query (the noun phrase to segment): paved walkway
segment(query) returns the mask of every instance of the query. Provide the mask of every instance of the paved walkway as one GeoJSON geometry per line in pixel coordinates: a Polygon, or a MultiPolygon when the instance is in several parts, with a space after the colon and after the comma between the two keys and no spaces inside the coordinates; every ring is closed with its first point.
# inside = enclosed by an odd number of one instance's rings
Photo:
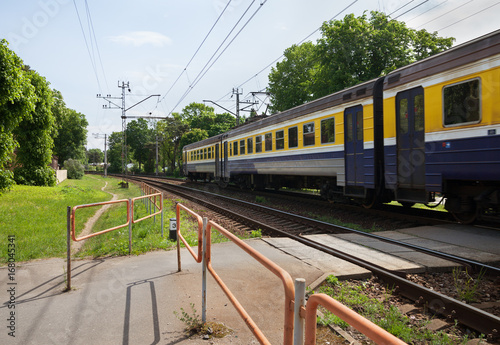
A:
{"type": "MultiPolygon", "coordinates": [[[[186,325],[173,314],[182,308],[190,314],[192,302],[197,314],[201,314],[201,264],[197,264],[184,247],[181,254],[182,272],[177,272],[177,251],[160,251],[137,256],[92,260],[72,261],[72,291],[64,292],[66,262],[62,259],[41,260],[17,265],[15,275],[15,285],[9,285],[7,266],[0,269],[0,344],[215,344],[256,344],[255,339],[212,277],[208,277],[207,321],[222,322],[235,331],[223,339],[205,341],[197,337],[187,338],[183,330],[186,325]],[[7,302],[15,295],[15,309],[9,309],[7,302]],[[15,338],[8,335],[10,323],[14,325],[15,338]]],[[[284,297],[281,281],[233,243],[219,243],[212,247],[213,266],[272,344],[281,344],[283,339],[284,297]]],[[[314,286],[330,273],[340,276],[361,276],[370,274],[357,267],[287,239],[266,238],[247,240],[248,244],[290,273],[293,279],[304,278],[308,286],[314,286]]],[[[461,226],[438,229],[416,228],[384,233],[392,237],[404,237],[413,243],[431,243],[450,251],[457,251],[475,256],[482,253],[494,261],[500,260],[500,233],[461,226]]],[[[395,251],[394,256],[382,255],[377,250],[366,248],[367,244],[357,245],[346,239],[337,239],[328,235],[315,235],[315,239],[341,246],[349,246],[362,257],[373,262],[389,263],[396,268],[411,271],[429,270],[453,265],[435,260],[425,263],[406,255],[406,251],[395,251]]]]}

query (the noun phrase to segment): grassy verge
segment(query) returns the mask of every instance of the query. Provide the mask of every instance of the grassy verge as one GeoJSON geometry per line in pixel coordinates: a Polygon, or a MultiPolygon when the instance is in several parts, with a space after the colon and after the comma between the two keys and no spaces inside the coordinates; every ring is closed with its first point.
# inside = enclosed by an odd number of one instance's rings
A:
{"type": "MultiPolygon", "coordinates": [[[[62,257],[66,252],[67,206],[72,206],[109,200],[112,196],[100,190],[105,184],[104,180],[97,176],[86,176],[81,180],[67,180],[55,187],[14,186],[13,190],[0,195],[0,248],[6,249],[8,236],[15,235],[16,253],[16,262],[25,261],[42,258],[55,257],[62,257]]],[[[97,210],[93,209],[84,209],[80,215],[82,219],[86,220],[97,210]]],[[[3,254],[0,258],[0,264],[6,264],[7,257],[3,254]]],[[[83,223],[77,229],[81,230],[83,223]]]]}
{"type": "MultiPolygon", "coordinates": [[[[318,292],[327,294],[350,308],[395,336],[408,343],[415,344],[464,344],[470,339],[468,335],[462,335],[458,329],[449,329],[445,332],[441,331],[431,331],[425,327],[431,319],[415,316],[402,314],[396,306],[391,302],[392,292],[390,289],[386,289],[382,295],[379,291],[372,291],[378,288],[366,281],[355,282],[347,281],[340,281],[334,276],[328,276],[324,284],[319,288],[318,292]],[[369,297],[371,293],[374,297],[369,297]]],[[[345,322],[327,310],[324,310],[324,318],[318,318],[318,323],[322,325],[335,324],[342,328],[346,329],[350,326],[345,322]]]]}
{"type": "MultiPolygon", "coordinates": [[[[166,199],[163,204],[164,212],[164,223],[163,238],[161,234],[161,219],[159,214],[155,218],[149,218],[132,225],[132,250],[131,254],[136,255],[156,250],[167,250],[176,248],[176,241],[169,240],[169,219],[176,217],[175,209],[177,201],[166,199]]],[[[129,233],[128,226],[123,228],[88,239],[76,257],[90,257],[94,258],[110,256],[129,255],[129,233]]],[[[120,225],[126,223],[126,208],[121,205],[114,205],[97,221],[93,229],[94,232],[120,225]]],[[[189,216],[186,212],[180,212],[180,224],[182,234],[190,246],[196,246],[198,242],[198,224],[193,217],[189,216]]],[[[131,182],[129,190],[113,186],[110,191],[118,195],[120,199],[140,196],[140,188],[131,182]]],[[[134,205],[134,220],[147,216],[149,212],[145,204],[139,200],[134,205]]],[[[212,243],[224,242],[228,240],[213,228],[211,236],[212,243]]]]}

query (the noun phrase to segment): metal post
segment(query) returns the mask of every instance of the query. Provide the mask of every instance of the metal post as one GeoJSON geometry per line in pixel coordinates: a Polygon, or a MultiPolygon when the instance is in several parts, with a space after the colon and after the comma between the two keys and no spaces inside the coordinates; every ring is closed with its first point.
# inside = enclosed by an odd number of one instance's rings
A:
{"type": "Polygon", "coordinates": [[[71,208],[69,205],[67,208],[67,271],[67,275],[66,279],[67,281],[67,285],[66,290],[69,291],[71,290],[71,208]]]}
{"type": "Polygon", "coordinates": [[[129,255],[131,255],[132,245],[132,230],[133,212],[133,206],[132,201],[129,197],[130,212],[129,225],[129,255]]]}
{"type": "Polygon", "coordinates": [[[180,246],[180,235],[179,237],[180,231],[180,217],[177,219],[176,220],[177,238],[177,249],[178,267],[178,272],[182,271],[181,270],[181,265],[180,246]]]}
{"type": "Polygon", "coordinates": [[[297,278],[295,281],[295,292],[294,315],[294,345],[304,345],[304,335],[305,319],[301,318],[300,313],[300,309],[305,306],[305,279],[301,278],[297,278]]]}
{"type": "Polygon", "coordinates": [[[161,216],[161,236],[163,239],[164,235],[164,218],[163,201],[163,194],[161,194],[160,197],[161,216]]]}
{"type": "Polygon", "coordinates": [[[203,240],[202,251],[202,322],[205,323],[206,321],[207,296],[207,281],[206,283],[207,275],[207,269],[206,256],[205,256],[207,244],[206,232],[208,220],[205,216],[203,219],[203,233],[202,242],[203,240]]]}

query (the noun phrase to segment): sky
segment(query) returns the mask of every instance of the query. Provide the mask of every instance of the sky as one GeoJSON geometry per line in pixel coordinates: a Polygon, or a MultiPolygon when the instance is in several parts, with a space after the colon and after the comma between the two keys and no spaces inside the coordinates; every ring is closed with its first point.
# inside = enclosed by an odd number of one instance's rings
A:
{"type": "MultiPolygon", "coordinates": [[[[381,11],[415,29],[425,29],[444,37],[456,37],[455,45],[459,44],[499,29],[500,1],[492,0],[306,0],[141,0],[0,0],[0,39],[7,39],[10,48],[30,67],[46,78],[52,88],[61,91],[67,106],[85,115],[89,123],[87,147],[104,149],[104,140],[96,138],[94,134],[108,135],[122,128],[121,109],[104,109],[108,102],[96,94],[120,98],[122,94],[122,83],[128,83],[125,94],[126,115],[164,117],[182,110],[187,104],[209,100],[206,104],[214,107],[217,113],[225,112],[211,101],[235,113],[236,104],[233,89],[240,89],[240,100],[260,102],[255,106],[259,113],[265,111],[267,101],[264,94],[253,98],[250,92],[265,91],[270,70],[281,57],[285,49],[306,39],[315,43],[320,36],[319,29],[324,22],[333,19],[341,19],[348,14],[362,15],[364,11],[381,11]]],[[[113,99],[116,105],[121,106],[121,99],[113,99]]]]}

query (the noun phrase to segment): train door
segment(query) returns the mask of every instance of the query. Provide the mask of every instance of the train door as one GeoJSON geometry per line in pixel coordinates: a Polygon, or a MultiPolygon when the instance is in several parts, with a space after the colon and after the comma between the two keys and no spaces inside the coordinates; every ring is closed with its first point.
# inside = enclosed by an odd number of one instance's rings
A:
{"type": "Polygon", "coordinates": [[[345,153],[346,194],[357,194],[364,193],[364,190],[359,190],[359,188],[348,188],[351,187],[364,187],[364,161],[363,124],[363,106],[354,106],[356,107],[347,108],[344,113],[345,153]]]}
{"type": "Polygon", "coordinates": [[[228,142],[224,140],[223,145],[222,153],[221,166],[221,177],[223,177],[223,181],[226,182],[230,181],[229,180],[229,176],[228,161],[228,142]]]}
{"type": "Polygon", "coordinates": [[[425,142],[424,119],[424,95],[422,86],[413,89],[398,93],[396,97],[396,116],[397,138],[397,192],[396,199],[404,201],[425,201],[425,142]]]}
{"type": "Polygon", "coordinates": [[[219,181],[221,176],[220,156],[220,145],[218,142],[215,146],[215,181],[219,181]]]}

